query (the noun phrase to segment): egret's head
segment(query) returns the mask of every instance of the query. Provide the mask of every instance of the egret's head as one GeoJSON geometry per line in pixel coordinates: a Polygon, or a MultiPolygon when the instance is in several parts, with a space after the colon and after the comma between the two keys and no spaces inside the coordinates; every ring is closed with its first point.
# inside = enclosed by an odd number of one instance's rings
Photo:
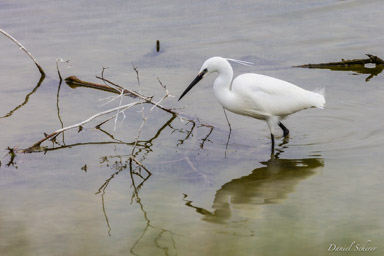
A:
{"type": "Polygon", "coordinates": [[[224,63],[229,65],[226,59],[225,59],[221,57],[212,57],[204,62],[198,74],[195,78],[182,94],[179,99],[179,100],[192,89],[193,86],[195,85],[206,76],[212,73],[217,72],[219,71],[220,67],[224,63]]]}

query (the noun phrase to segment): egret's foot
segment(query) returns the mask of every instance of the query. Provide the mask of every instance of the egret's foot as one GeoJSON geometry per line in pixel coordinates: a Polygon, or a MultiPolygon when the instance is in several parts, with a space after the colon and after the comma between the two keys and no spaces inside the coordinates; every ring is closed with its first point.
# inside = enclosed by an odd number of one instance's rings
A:
{"type": "Polygon", "coordinates": [[[279,127],[283,130],[283,135],[284,137],[288,137],[289,135],[289,130],[280,122],[278,123],[279,127]]]}

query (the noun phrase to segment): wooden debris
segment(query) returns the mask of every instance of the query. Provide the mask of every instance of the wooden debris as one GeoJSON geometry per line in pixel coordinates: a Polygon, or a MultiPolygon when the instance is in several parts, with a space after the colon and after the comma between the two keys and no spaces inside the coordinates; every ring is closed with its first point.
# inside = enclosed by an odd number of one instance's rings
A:
{"type": "Polygon", "coordinates": [[[347,60],[343,59],[339,62],[334,62],[314,64],[308,64],[296,66],[293,67],[307,68],[328,69],[334,71],[351,71],[360,74],[365,74],[369,75],[365,80],[367,83],[372,77],[376,76],[382,72],[384,68],[384,60],[376,56],[369,54],[365,54],[369,57],[365,59],[357,59],[347,60]],[[365,64],[374,64],[374,67],[366,67],[365,64]]]}
{"type": "Polygon", "coordinates": [[[111,92],[117,94],[121,94],[121,90],[123,90],[124,95],[127,95],[134,98],[137,98],[137,96],[133,94],[132,93],[132,92],[127,90],[123,88],[116,88],[109,86],[105,84],[99,84],[81,80],[75,76],[70,76],[66,78],[65,77],[65,81],[70,88],[84,87],[111,92]]]}
{"type": "Polygon", "coordinates": [[[43,69],[38,63],[38,62],[33,56],[21,43],[8,33],[5,31],[1,29],[0,28],[0,33],[4,35],[12,41],[17,45],[18,45],[20,49],[26,53],[32,60],[35,64],[41,74],[41,76],[45,77],[45,73],[43,69]]]}
{"type": "Polygon", "coordinates": [[[296,66],[293,67],[310,68],[329,68],[338,66],[345,67],[352,65],[363,65],[371,63],[373,64],[380,65],[384,65],[384,61],[380,58],[376,56],[369,54],[365,54],[370,58],[364,59],[359,59],[345,60],[343,59],[339,62],[334,62],[315,64],[308,64],[296,66]]]}

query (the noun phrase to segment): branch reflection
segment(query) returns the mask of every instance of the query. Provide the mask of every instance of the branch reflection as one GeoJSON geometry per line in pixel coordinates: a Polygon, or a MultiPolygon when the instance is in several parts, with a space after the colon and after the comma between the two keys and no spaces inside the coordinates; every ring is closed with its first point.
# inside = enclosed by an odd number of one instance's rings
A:
{"type": "Polygon", "coordinates": [[[38,89],[41,85],[45,78],[45,74],[44,76],[42,75],[39,80],[37,84],[30,93],[28,93],[25,97],[24,102],[17,106],[5,115],[0,117],[0,119],[5,118],[12,116],[13,113],[28,103],[30,96],[34,94],[38,89]]]}
{"type": "Polygon", "coordinates": [[[203,220],[216,223],[227,223],[232,217],[232,213],[231,209],[238,208],[245,205],[253,206],[278,203],[286,198],[288,194],[294,192],[296,187],[300,181],[306,179],[315,174],[317,169],[324,166],[323,159],[319,158],[293,159],[279,159],[275,156],[268,161],[260,163],[264,166],[253,170],[251,174],[231,181],[225,184],[217,191],[213,202],[212,211],[193,205],[193,202],[187,199],[187,195],[183,195],[186,206],[193,208],[200,214],[204,215],[203,220]]]}
{"type": "Polygon", "coordinates": [[[111,157],[105,157],[101,159],[102,163],[107,163],[114,158],[119,158],[112,164],[112,168],[116,169],[117,171],[111,175],[99,189],[96,194],[101,194],[102,202],[102,207],[105,219],[107,224],[109,237],[111,234],[111,228],[106,209],[104,197],[108,186],[111,180],[122,171],[128,170],[130,175],[133,191],[131,201],[131,203],[137,203],[143,215],[145,222],[145,226],[141,233],[132,245],[130,251],[132,255],[139,255],[138,250],[139,245],[146,235],[149,236],[154,236],[153,240],[156,247],[162,251],[163,251],[164,255],[176,255],[176,245],[172,231],[161,227],[158,227],[152,224],[148,214],[140,197],[139,192],[142,187],[152,174],[139,162],[135,158],[131,157],[126,160],[121,156],[113,156],[111,157]],[[146,174],[142,173],[143,168],[146,172],[146,174]]]}
{"type": "MultiPolygon", "coordinates": [[[[144,204],[139,194],[144,185],[152,175],[150,171],[143,164],[150,153],[154,151],[152,149],[156,141],[165,130],[167,130],[174,134],[180,134],[183,138],[181,144],[192,137],[191,134],[199,128],[204,128],[199,140],[201,141],[200,146],[201,150],[204,146],[204,142],[209,141],[209,138],[213,131],[214,127],[209,127],[208,131],[205,126],[199,126],[199,122],[189,122],[188,125],[184,124],[182,125],[189,128],[174,128],[172,125],[177,116],[173,114],[156,132],[152,137],[146,140],[138,140],[134,142],[128,142],[115,138],[115,136],[104,130],[100,126],[96,128],[106,135],[112,141],[104,143],[112,142],[118,144],[124,144],[131,147],[136,147],[135,151],[129,155],[109,155],[100,157],[100,163],[115,170],[115,171],[100,187],[96,193],[101,196],[102,209],[108,230],[108,235],[111,236],[112,231],[111,220],[108,216],[105,197],[107,188],[112,180],[118,175],[124,171],[129,173],[131,180],[132,195],[131,198],[131,204],[135,203],[138,204],[143,216],[145,222],[145,226],[141,233],[133,244],[130,250],[131,254],[135,255],[139,255],[140,248],[140,244],[144,243],[148,237],[152,237],[154,243],[157,249],[161,250],[164,255],[176,255],[176,245],[172,231],[163,227],[152,224],[150,217],[145,209],[144,204]]],[[[64,145],[59,148],[70,147],[74,145],[64,145]]],[[[178,140],[177,146],[181,143],[178,140]]],[[[53,149],[45,149],[48,151],[53,149]]]]}
{"type": "Polygon", "coordinates": [[[359,65],[355,64],[357,65],[336,66],[332,67],[321,67],[323,68],[318,67],[318,69],[328,69],[332,71],[350,71],[355,73],[353,74],[359,74],[368,75],[365,81],[368,82],[374,77],[378,75],[383,71],[384,67],[384,65],[376,65],[373,67],[367,67],[364,65],[359,65]]]}

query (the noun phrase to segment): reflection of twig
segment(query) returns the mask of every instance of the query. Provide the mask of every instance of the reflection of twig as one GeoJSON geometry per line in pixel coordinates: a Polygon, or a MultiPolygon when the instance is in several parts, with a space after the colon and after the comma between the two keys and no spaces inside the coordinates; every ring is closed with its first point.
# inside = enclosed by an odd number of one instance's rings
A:
{"type": "Polygon", "coordinates": [[[111,227],[109,223],[108,217],[106,212],[105,205],[104,197],[105,193],[105,189],[103,189],[103,191],[101,195],[102,199],[102,208],[105,218],[108,228],[108,235],[111,236],[111,227]]]}
{"type": "MultiPolygon", "coordinates": [[[[95,194],[101,194],[102,200],[102,207],[105,218],[108,228],[108,234],[111,235],[111,228],[107,214],[105,206],[104,196],[107,188],[111,180],[117,175],[121,172],[125,170],[129,165],[129,170],[134,191],[132,199],[135,198],[139,200],[138,192],[143,185],[149,178],[151,175],[150,171],[139,161],[133,156],[128,156],[128,159],[124,163],[121,156],[117,156],[119,159],[112,167],[118,170],[112,174],[99,188],[95,194]],[[143,177],[140,172],[135,171],[135,168],[133,164],[134,162],[140,169],[144,169],[147,173],[147,177],[143,177]],[[138,184],[137,186],[134,177],[136,176],[143,180],[138,184]]],[[[108,163],[109,161],[108,157],[103,157],[99,163],[108,163]]]]}
{"type": "Polygon", "coordinates": [[[136,201],[140,206],[140,208],[143,213],[144,218],[146,222],[146,226],[143,230],[142,234],[139,237],[134,243],[131,248],[130,251],[133,255],[138,255],[135,251],[135,250],[137,246],[143,238],[150,228],[154,230],[158,230],[159,232],[156,237],[155,236],[154,242],[157,248],[161,249],[164,253],[164,255],[170,255],[170,249],[176,250],[176,245],[175,241],[173,237],[173,233],[169,230],[162,228],[156,227],[151,224],[151,220],[148,217],[148,213],[145,211],[144,206],[140,198],[137,193],[136,201]],[[159,240],[164,234],[168,234],[170,235],[171,245],[169,246],[163,246],[161,245],[159,240]]]}
{"type": "Polygon", "coordinates": [[[211,134],[213,131],[214,127],[208,127],[210,128],[208,133],[205,138],[202,139],[202,144],[201,142],[200,147],[202,150],[206,141],[212,142],[212,141],[208,139],[211,134]]]}
{"type": "Polygon", "coordinates": [[[8,154],[10,155],[10,159],[6,166],[8,167],[13,166],[16,168],[17,168],[17,166],[15,160],[14,160],[16,156],[15,151],[15,149],[13,148],[8,147],[7,150],[9,151],[8,154]]]}
{"type": "Polygon", "coordinates": [[[16,107],[7,114],[4,116],[0,117],[0,119],[9,117],[16,111],[20,108],[24,106],[24,105],[28,103],[29,99],[30,96],[35,93],[42,83],[45,77],[46,76],[41,76],[36,86],[30,93],[26,95],[24,102],[16,107]]]}
{"type": "Polygon", "coordinates": [[[134,157],[132,156],[129,158],[133,161],[139,166],[145,170],[148,174],[148,176],[145,180],[147,179],[152,175],[150,171],[139,161],[134,157]]]}
{"type": "MultiPolygon", "coordinates": [[[[57,147],[50,147],[52,148],[46,147],[37,147],[33,149],[33,152],[42,152],[46,153],[47,152],[60,150],[68,148],[72,148],[80,146],[95,145],[103,145],[114,144],[121,145],[119,144],[127,145],[131,146],[133,144],[129,142],[123,142],[119,141],[115,140],[117,141],[111,141],[91,142],[77,143],[61,145],[56,141],[56,144],[60,145],[57,147]]],[[[27,149],[22,150],[18,149],[17,152],[24,151],[27,149]]]]}
{"type": "Polygon", "coordinates": [[[62,82],[62,77],[59,69],[58,62],[62,60],[61,59],[57,59],[56,62],[56,66],[59,78],[60,82],[61,85],[62,82]]]}
{"type": "Polygon", "coordinates": [[[140,81],[139,77],[138,68],[132,63],[133,70],[135,71],[138,84],[140,87],[140,81]]]}
{"type": "MultiPolygon", "coordinates": [[[[109,183],[113,178],[126,168],[124,165],[120,165],[117,172],[113,173],[110,178],[107,179],[104,183],[98,190],[96,193],[96,194],[100,194],[101,193],[102,204],[102,208],[103,212],[106,222],[108,229],[108,235],[111,236],[111,228],[107,214],[105,206],[105,203],[104,196],[109,183]]],[[[121,158],[120,161],[121,163],[121,158]]]]}
{"type": "Polygon", "coordinates": [[[12,41],[19,46],[19,48],[25,52],[34,62],[42,76],[45,76],[45,73],[41,66],[39,65],[37,61],[27,49],[18,41],[8,33],[5,31],[1,29],[0,28],[0,33],[1,33],[11,40],[12,41]]]}
{"type": "MultiPolygon", "coordinates": [[[[58,119],[59,119],[61,126],[62,129],[64,126],[63,122],[61,118],[59,105],[59,101],[60,97],[59,97],[62,81],[60,74],[59,72],[60,80],[57,93],[57,105],[56,103],[57,111],[58,119]]],[[[65,145],[64,138],[64,133],[62,133],[62,140],[64,145],[65,145]]]]}
{"type": "MultiPolygon", "coordinates": [[[[190,130],[186,132],[188,133],[187,134],[184,139],[182,139],[178,140],[178,142],[177,146],[181,145],[185,142],[184,141],[188,140],[194,129],[196,125],[196,123],[192,121],[191,124],[192,122],[192,126],[190,130]]],[[[180,131],[182,131],[181,129],[180,131]]]]}

